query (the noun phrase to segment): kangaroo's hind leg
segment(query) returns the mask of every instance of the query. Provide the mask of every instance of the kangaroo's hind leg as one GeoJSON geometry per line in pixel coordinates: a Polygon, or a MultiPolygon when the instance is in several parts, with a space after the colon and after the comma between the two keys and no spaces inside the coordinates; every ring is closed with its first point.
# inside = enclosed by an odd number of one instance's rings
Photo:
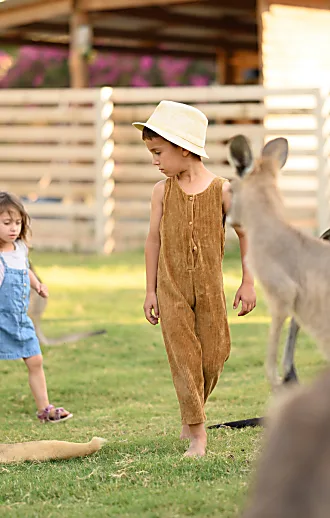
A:
{"type": "Polygon", "coordinates": [[[297,372],[295,367],[294,360],[295,349],[297,337],[300,328],[295,319],[291,318],[289,331],[285,347],[283,359],[283,369],[284,375],[283,380],[283,384],[288,383],[294,382],[298,382],[297,372]]]}

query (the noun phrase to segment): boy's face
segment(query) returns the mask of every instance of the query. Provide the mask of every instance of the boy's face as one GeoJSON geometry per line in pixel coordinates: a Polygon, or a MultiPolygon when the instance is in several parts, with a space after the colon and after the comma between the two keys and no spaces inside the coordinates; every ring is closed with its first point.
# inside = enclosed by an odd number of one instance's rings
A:
{"type": "Polygon", "coordinates": [[[185,158],[190,153],[181,148],[172,144],[161,137],[155,137],[150,140],[145,140],[145,144],[152,155],[152,164],[158,167],[159,170],[168,177],[172,177],[178,175],[185,169],[187,164],[185,158]]]}

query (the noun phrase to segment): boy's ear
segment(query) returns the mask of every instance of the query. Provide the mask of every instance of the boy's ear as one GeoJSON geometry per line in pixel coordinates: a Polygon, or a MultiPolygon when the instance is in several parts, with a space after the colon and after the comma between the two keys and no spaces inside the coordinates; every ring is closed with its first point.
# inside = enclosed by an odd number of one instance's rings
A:
{"type": "Polygon", "coordinates": [[[191,152],[183,148],[182,149],[182,155],[185,157],[187,157],[190,153],[191,152]]]}
{"type": "Polygon", "coordinates": [[[237,135],[229,141],[228,155],[229,162],[236,168],[236,172],[238,176],[242,177],[250,173],[253,169],[254,162],[251,148],[250,144],[248,140],[245,136],[241,135],[237,135]]]}
{"type": "Polygon", "coordinates": [[[287,139],[281,137],[272,140],[267,143],[264,147],[262,153],[262,157],[268,157],[273,159],[277,161],[279,165],[280,169],[285,165],[288,155],[288,143],[287,139]]]}

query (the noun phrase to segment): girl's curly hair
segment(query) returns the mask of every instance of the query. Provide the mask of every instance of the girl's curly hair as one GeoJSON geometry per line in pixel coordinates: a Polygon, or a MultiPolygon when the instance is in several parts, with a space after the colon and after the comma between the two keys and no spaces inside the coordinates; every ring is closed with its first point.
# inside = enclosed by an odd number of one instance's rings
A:
{"type": "Polygon", "coordinates": [[[17,196],[7,192],[0,191],[0,214],[7,211],[11,216],[13,216],[12,212],[15,210],[19,213],[22,219],[22,223],[20,235],[17,237],[27,244],[29,234],[31,234],[30,223],[30,218],[23,205],[17,196]]]}

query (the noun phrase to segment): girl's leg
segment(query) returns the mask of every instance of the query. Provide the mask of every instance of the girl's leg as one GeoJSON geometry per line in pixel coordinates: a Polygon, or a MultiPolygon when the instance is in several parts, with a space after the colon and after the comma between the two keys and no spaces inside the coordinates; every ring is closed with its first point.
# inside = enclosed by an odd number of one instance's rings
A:
{"type": "Polygon", "coordinates": [[[42,355],[40,354],[24,359],[27,366],[29,374],[29,383],[33,397],[34,397],[38,411],[40,412],[48,406],[49,404],[46,381],[43,366],[43,362],[42,355]]]}
{"type": "MultiPolygon", "coordinates": [[[[27,366],[29,374],[29,384],[39,413],[43,411],[49,405],[49,401],[48,397],[46,380],[43,367],[43,359],[41,354],[27,358],[23,358],[27,366]]],[[[61,413],[61,417],[65,417],[69,415],[69,412],[63,409],[61,413]]],[[[50,417],[54,417],[55,413],[55,407],[50,412],[50,417]]]]}

